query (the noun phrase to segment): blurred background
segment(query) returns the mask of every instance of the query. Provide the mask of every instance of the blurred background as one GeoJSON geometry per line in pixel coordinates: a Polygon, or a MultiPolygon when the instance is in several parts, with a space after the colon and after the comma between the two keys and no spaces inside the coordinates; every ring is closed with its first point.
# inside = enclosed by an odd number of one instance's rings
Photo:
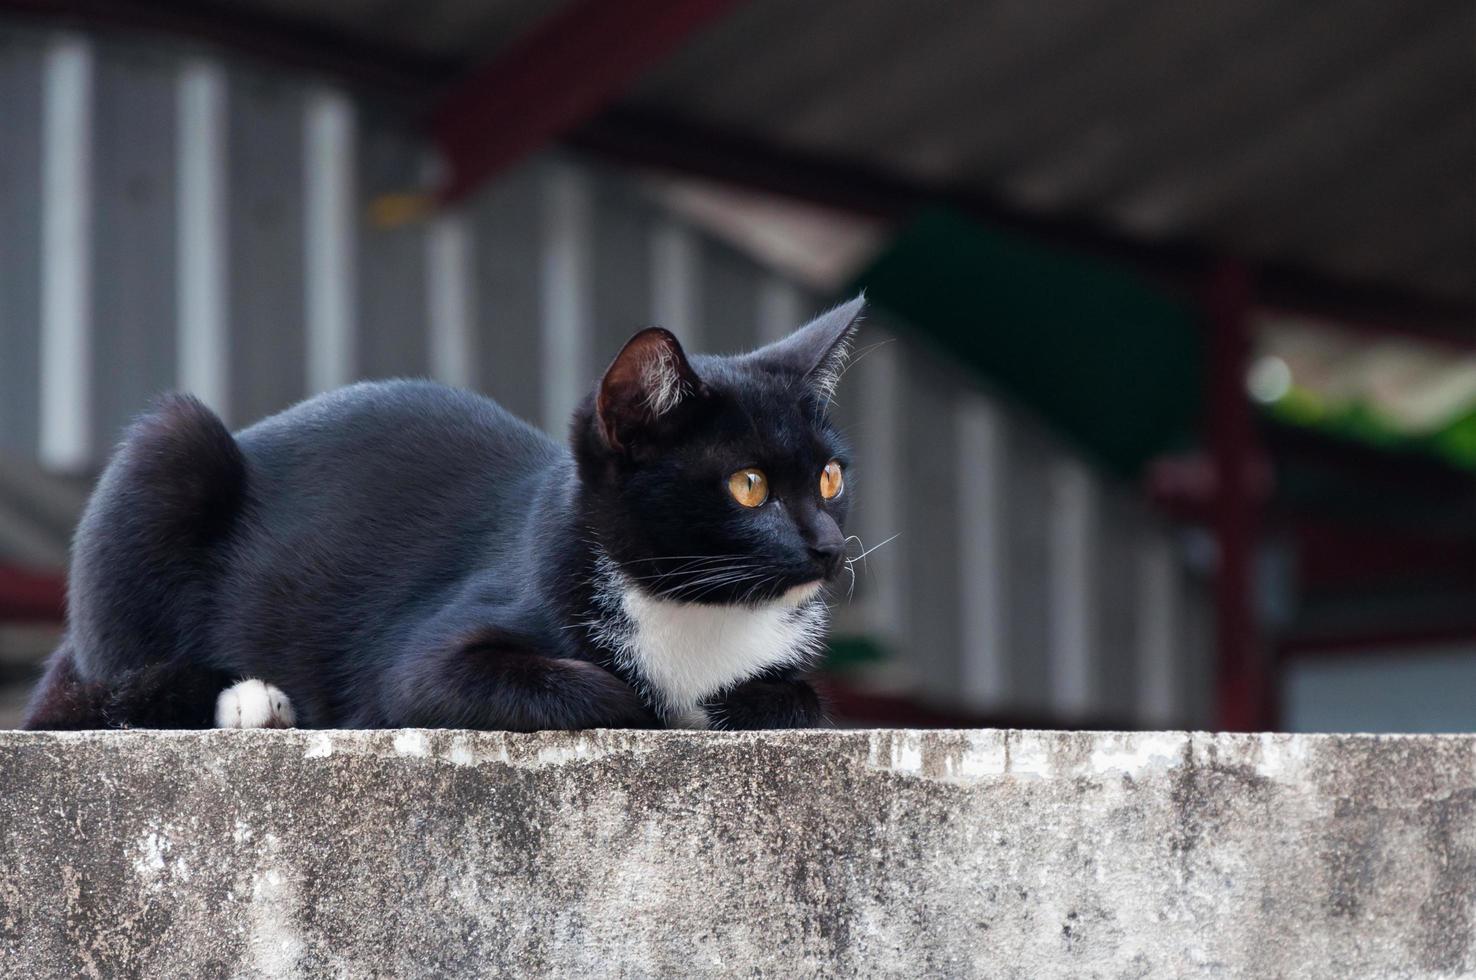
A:
{"type": "Polygon", "coordinates": [[[863,286],[874,304],[837,408],[857,451],[855,530],[874,552],[839,618],[825,678],[846,724],[1337,730],[1476,729],[1476,9],[1468,0],[1220,0],[1192,5],[1165,0],[808,0],[0,0],[0,727],[15,724],[26,689],[60,630],[68,539],[89,487],[127,420],[163,389],[194,391],[235,427],[356,378],[423,375],[486,392],[553,433],[630,332],[659,322],[696,350],[750,350],[863,286]]]}

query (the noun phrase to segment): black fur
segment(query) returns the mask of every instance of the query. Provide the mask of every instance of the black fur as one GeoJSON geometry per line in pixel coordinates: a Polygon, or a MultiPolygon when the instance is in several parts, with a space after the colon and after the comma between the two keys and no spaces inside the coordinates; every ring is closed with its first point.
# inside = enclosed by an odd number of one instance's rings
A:
{"type": "MultiPolygon", "coordinates": [[[[802,582],[835,577],[848,494],[822,502],[816,481],[827,459],[847,457],[825,416],[828,378],[861,310],[859,300],[833,311],[783,343],[741,358],[688,357],[665,331],[637,334],[572,419],[569,452],[486,398],[426,382],[361,383],[308,401],[233,436],[194,398],[168,395],[130,429],[94,492],[74,540],[68,631],[27,711],[28,728],[207,727],[219,692],[238,678],[259,678],[285,691],[303,727],[458,727],[517,730],[660,726],[660,707],[642,699],[643,681],[600,644],[593,575],[601,549],[632,577],[673,598],[718,603],[763,602],[802,582]],[[772,501],[757,510],[740,507],[725,490],[728,473],[753,464],[769,473],[772,501]],[[742,555],[753,577],[715,586],[691,556],[742,555]]],[[[711,700],[715,726],[750,728],[817,725],[822,711],[813,691],[791,669],[740,684],[711,700]]]]}
{"type": "Polygon", "coordinates": [[[722,730],[747,730],[801,728],[812,727],[825,716],[825,703],[810,684],[788,672],[766,672],[759,677],[739,684],[707,704],[712,728],[722,730]]]}

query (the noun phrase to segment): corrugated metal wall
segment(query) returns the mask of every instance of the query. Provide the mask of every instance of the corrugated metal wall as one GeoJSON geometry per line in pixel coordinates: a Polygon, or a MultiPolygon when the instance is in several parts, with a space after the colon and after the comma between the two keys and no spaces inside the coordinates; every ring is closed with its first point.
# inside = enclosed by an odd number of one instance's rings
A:
{"type": "MultiPolygon", "coordinates": [[[[659,321],[696,349],[739,351],[783,335],[824,302],[651,205],[632,180],[567,158],[543,157],[507,176],[456,212],[389,230],[370,223],[368,200],[419,186],[428,153],[403,124],[327,85],[170,46],[0,29],[0,453],[63,472],[95,469],[128,418],[161,389],[194,390],[236,427],[354,378],[423,374],[491,393],[511,409],[557,433],[596,374],[634,329],[659,321]]],[[[842,631],[875,636],[896,652],[898,680],[949,706],[1060,718],[1185,725],[1207,722],[1204,602],[1182,568],[1171,539],[1128,489],[1103,482],[1053,439],[922,346],[897,337],[880,318],[868,324],[838,409],[857,447],[858,534],[870,545],[898,536],[871,559],[839,621],[842,631]]]]}

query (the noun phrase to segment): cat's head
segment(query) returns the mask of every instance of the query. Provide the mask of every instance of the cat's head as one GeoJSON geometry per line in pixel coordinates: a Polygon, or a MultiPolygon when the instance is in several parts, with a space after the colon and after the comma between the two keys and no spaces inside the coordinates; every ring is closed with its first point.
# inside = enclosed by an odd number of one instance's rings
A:
{"type": "Polygon", "coordinates": [[[689,602],[720,603],[800,602],[840,575],[844,566],[844,529],[851,493],[847,482],[849,455],[827,412],[865,302],[859,297],[824,314],[786,338],[750,354],[728,357],[688,355],[670,332],[654,327],[636,334],[618,354],[574,420],[572,436],[584,513],[600,545],[634,584],[651,595],[689,602]]]}

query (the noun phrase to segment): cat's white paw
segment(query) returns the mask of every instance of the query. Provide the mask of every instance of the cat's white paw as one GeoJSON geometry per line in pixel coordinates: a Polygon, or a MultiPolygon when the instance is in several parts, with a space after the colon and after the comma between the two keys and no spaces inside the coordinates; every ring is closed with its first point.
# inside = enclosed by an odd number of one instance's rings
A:
{"type": "Polygon", "coordinates": [[[259,680],[249,679],[239,682],[223,691],[217,699],[215,722],[217,728],[289,728],[295,725],[295,715],[289,699],[280,689],[259,680]]]}

